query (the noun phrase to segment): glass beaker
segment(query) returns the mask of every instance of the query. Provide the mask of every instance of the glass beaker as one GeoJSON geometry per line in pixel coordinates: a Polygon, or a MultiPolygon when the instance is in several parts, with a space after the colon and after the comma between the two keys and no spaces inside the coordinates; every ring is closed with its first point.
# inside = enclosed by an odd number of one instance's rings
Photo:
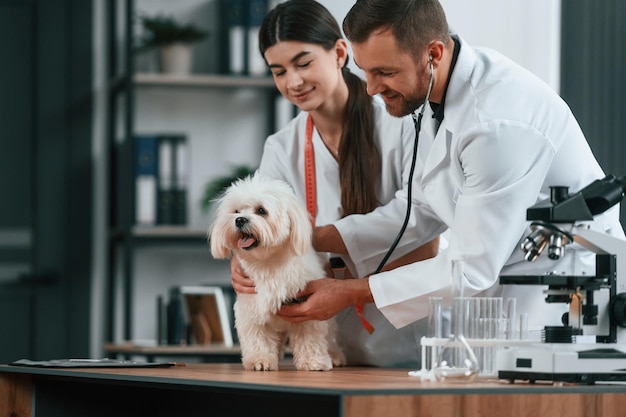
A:
{"type": "Polygon", "coordinates": [[[453,296],[452,315],[452,325],[453,331],[449,339],[441,349],[438,355],[434,368],[434,375],[438,381],[465,383],[473,382],[480,370],[479,364],[475,354],[464,335],[464,324],[469,315],[468,309],[470,304],[467,299],[463,297],[463,263],[459,260],[452,260],[451,271],[453,296]]]}

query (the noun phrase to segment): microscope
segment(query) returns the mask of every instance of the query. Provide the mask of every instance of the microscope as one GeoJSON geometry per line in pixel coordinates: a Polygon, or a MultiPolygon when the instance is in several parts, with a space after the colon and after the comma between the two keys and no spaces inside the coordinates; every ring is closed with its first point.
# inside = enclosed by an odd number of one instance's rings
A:
{"type": "Polygon", "coordinates": [[[557,186],[551,187],[550,197],[527,209],[527,219],[530,223],[531,232],[520,245],[526,260],[532,263],[545,251],[550,259],[557,260],[563,256],[568,244],[577,243],[595,254],[595,275],[564,275],[548,272],[544,275],[500,276],[499,284],[547,286],[546,303],[569,303],[568,312],[561,317],[562,326],[544,326],[541,341],[502,349],[497,353],[498,378],[512,381],[519,380],[585,383],[592,384],[601,381],[626,381],[626,241],[591,229],[583,222],[589,221],[621,201],[626,193],[626,176],[617,178],[611,174],[602,179],[596,180],[578,192],[570,195],[567,187],[557,186]]]}

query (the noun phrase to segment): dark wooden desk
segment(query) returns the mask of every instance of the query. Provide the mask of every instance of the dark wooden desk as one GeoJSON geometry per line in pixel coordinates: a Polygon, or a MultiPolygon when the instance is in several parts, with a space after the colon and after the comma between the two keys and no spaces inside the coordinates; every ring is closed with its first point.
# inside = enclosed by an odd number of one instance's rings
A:
{"type": "Polygon", "coordinates": [[[400,369],[338,368],[328,372],[302,372],[289,367],[277,372],[260,372],[244,371],[240,364],[189,364],[185,366],[166,368],[118,369],[67,369],[0,366],[0,416],[38,417],[61,416],[181,416],[190,417],[210,415],[276,417],[338,416],[349,417],[457,416],[568,417],[622,417],[626,408],[626,386],[540,385],[481,382],[464,385],[423,382],[400,369]]]}

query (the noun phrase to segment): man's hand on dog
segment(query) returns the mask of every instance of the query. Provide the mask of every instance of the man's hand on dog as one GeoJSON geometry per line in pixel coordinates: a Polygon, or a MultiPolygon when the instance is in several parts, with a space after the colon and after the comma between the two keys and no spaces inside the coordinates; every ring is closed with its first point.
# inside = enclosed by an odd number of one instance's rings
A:
{"type": "Polygon", "coordinates": [[[324,278],[309,282],[304,290],[297,294],[297,298],[305,298],[306,300],[300,303],[295,304],[283,305],[278,312],[277,316],[291,323],[298,323],[310,320],[326,320],[331,318],[347,307],[354,305],[373,302],[367,279],[361,279],[339,280],[332,278],[324,278]]]}
{"type": "MultiPolygon", "coordinates": [[[[373,302],[367,279],[349,279],[339,280],[332,278],[323,278],[309,282],[306,288],[297,295],[297,299],[306,300],[298,303],[289,303],[282,306],[278,313],[279,317],[292,323],[298,323],[310,320],[326,320],[333,317],[348,306],[373,302]]],[[[231,273],[231,280],[234,291],[238,294],[255,294],[255,284],[253,280],[245,275],[236,258],[232,258],[230,263],[231,273]]]]}

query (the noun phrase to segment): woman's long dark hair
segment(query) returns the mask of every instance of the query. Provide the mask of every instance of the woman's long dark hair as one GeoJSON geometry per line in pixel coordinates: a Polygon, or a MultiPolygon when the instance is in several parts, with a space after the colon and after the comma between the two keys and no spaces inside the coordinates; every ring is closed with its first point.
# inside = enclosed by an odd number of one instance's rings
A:
{"type": "MultiPolygon", "coordinates": [[[[374,141],[374,120],[372,104],[372,98],[367,94],[365,82],[358,76],[350,72],[346,61],[341,71],[349,90],[349,96],[343,120],[342,138],[339,149],[339,169],[341,192],[341,203],[344,216],[355,213],[363,214],[369,212],[379,205],[376,194],[381,165],[380,153],[374,141]]],[[[268,48],[282,41],[296,41],[320,45],[326,50],[331,50],[342,36],[338,23],[325,7],[313,0],[290,0],[279,4],[266,15],[260,28],[259,37],[259,49],[263,57],[268,48]]]]}

